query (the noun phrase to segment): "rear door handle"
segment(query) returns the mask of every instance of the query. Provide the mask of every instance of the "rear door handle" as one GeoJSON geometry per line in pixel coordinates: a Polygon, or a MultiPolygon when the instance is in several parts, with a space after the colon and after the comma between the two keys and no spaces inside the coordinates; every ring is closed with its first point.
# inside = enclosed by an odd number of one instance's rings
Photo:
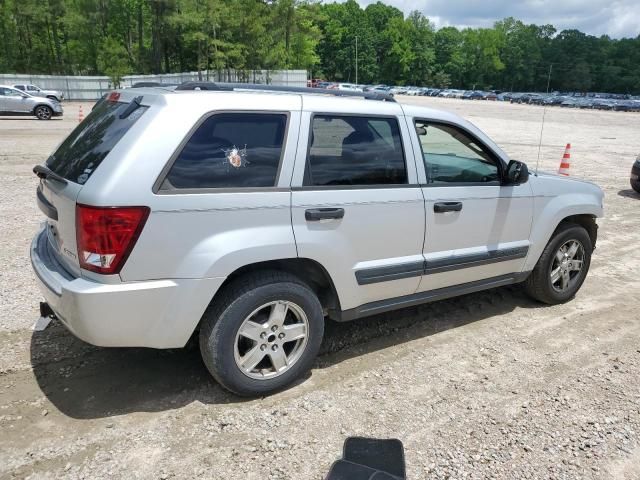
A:
{"type": "Polygon", "coordinates": [[[433,207],[435,213],[453,212],[461,211],[463,206],[462,202],[436,202],[433,207]]]}
{"type": "Polygon", "coordinates": [[[319,221],[325,219],[339,219],[343,218],[345,213],[343,208],[318,208],[316,209],[309,209],[305,210],[305,219],[308,221],[319,221]]]}

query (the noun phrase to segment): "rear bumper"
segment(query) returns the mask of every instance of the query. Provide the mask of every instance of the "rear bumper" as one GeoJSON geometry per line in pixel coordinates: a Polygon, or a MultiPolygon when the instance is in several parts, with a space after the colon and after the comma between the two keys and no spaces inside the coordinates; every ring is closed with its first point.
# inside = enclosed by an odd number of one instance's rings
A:
{"type": "Polygon", "coordinates": [[[177,348],[184,346],[193,332],[215,292],[223,282],[225,278],[157,280],[111,284],[104,284],[73,276],[62,267],[49,252],[48,240],[41,230],[33,240],[31,247],[31,261],[39,287],[47,303],[60,321],[77,337],[89,343],[100,346],[126,347],[177,348]]]}

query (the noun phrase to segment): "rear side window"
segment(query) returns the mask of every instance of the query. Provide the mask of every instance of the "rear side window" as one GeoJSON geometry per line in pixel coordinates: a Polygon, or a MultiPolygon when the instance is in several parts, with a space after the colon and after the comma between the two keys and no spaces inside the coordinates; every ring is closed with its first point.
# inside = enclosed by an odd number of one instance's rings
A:
{"type": "Polygon", "coordinates": [[[407,184],[407,172],[397,118],[323,115],[315,115],[313,119],[311,143],[308,156],[308,163],[305,173],[304,186],[375,185],[407,184]]]}
{"type": "Polygon", "coordinates": [[[141,106],[129,113],[128,111],[129,103],[100,101],[82,123],[77,126],[47,161],[48,168],[70,181],[81,184],[86,182],[104,159],[145,111],[147,107],[141,106]],[[125,118],[120,118],[121,114],[125,118]]]}
{"type": "Polygon", "coordinates": [[[173,163],[160,190],[179,189],[195,189],[272,187],[276,185],[278,172],[283,150],[283,146],[287,125],[287,114],[250,113],[219,113],[209,117],[197,128],[173,163]]]}

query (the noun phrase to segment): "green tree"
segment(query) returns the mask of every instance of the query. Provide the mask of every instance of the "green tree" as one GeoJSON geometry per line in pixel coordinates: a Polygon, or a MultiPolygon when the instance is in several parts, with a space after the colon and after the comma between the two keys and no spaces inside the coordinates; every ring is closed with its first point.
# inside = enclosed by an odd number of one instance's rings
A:
{"type": "Polygon", "coordinates": [[[129,60],[125,47],[114,38],[108,37],[101,43],[100,52],[97,61],[99,69],[109,77],[114,87],[119,87],[123,76],[131,72],[129,60]]]}
{"type": "Polygon", "coordinates": [[[401,10],[379,1],[362,8],[356,0],[334,3],[311,0],[108,0],[0,0],[0,34],[4,40],[0,53],[0,72],[63,74],[107,74],[116,80],[126,73],[157,73],[183,71],[235,70],[298,68],[321,72],[332,81],[356,81],[363,83],[405,84],[545,91],[551,67],[550,89],[554,90],[597,91],[640,93],[640,37],[616,39],[605,36],[597,37],[575,30],[558,31],[551,25],[532,25],[510,17],[497,21],[492,28],[466,28],[444,27],[436,31],[424,13],[412,12],[405,18],[401,10]]]}

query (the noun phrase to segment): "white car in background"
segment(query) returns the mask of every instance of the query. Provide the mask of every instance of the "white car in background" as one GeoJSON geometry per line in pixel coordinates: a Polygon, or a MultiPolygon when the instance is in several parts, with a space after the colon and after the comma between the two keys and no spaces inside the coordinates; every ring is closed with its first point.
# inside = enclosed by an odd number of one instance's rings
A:
{"type": "Polygon", "coordinates": [[[45,97],[55,101],[60,102],[64,99],[64,95],[62,91],[54,90],[45,90],[31,84],[17,84],[12,87],[27,93],[33,96],[40,97],[45,97]]]}
{"type": "Polygon", "coordinates": [[[360,88],[356,85],[348,83],[339,83],[336,88],[339,90],[346,91],[358,92],[362,92],[362,88],[360,88]]]}

